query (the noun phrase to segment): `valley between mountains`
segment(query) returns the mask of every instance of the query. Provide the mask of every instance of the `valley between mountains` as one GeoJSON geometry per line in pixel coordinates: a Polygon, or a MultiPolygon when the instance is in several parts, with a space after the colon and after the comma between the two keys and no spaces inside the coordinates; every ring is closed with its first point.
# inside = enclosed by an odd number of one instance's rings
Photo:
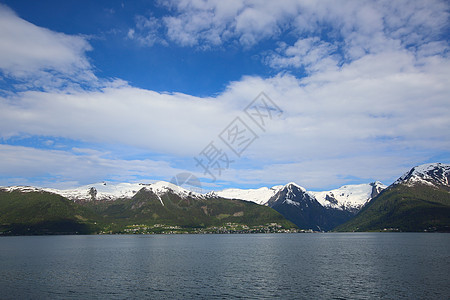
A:
{"type": "Polygon", "coordinates": [[[414,167],[388,187],[377,181],[368,184],[348,185],[330,191],[312,192],[295,183],[256,189],[230,189],[202,194],[165,182],[150,184],[121,183],[113,184],[105,182],[68,190],[18,186],[0,187],[0,235],[70,234],[135,233],[242,233],[322,231],[450,231],[450,165],[435,163],[414,167]]]}

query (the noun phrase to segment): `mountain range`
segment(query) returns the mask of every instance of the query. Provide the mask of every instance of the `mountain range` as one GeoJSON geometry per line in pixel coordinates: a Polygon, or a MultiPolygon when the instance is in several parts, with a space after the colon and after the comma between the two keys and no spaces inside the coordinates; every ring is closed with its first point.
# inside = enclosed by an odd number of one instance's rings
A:
{"type": "Polygon", "coordinates": [[[9,235],[38,234],[115,233],[193,233],[238,232],[281,232],[296,230],[296,226],[273,209],[243,200],[232,200],[195,193],[169,183],[159,182],[155,184],[134,184],[124,183],[113,185],[102,183],[70,190],[62,190],[28,187],[14,187],[0,188],[0,234],[9,235]]]}
{"type": "Polygon", "coordinates": [[[0,188],[0,231],[6,232],[12,228],[28,228],[33,224],[58,220],[69,221],[76,225],[76,232],[123,232],[124,228],[140,223],[152,226],[163,223],[169,226],[181,226],[185,228],[203,228],[228,224],[238,224],[246,226],[261,226],[265,224],[280,224],[283,229],[292,228],[294,223],[298,228],[319,231],[369,231],[390,230],[413,231],[447,231],[450,223],[450,165],[436,163],[414,167],[388,187],[377,181],[368,184],[348,185],[333,190],[317,192],[309,191],[293,182],[283,185],[253,189],[228,189],[203,194],[185,189],[174,184],[161,181],[153,184],[127,183],[112,184],[104,182],[67,190],[17,186],[0,188]],[[57,213],[49,215],[49,211],[58,212],[64,211],[64,217],[59,218],[57,213]],[[38,217],[29,211],[39,212],[42,217],[38,217]],[[20,217],[18,210],[26,217],[20,217]]]}
{"type": "Polygon", "coordinates": [[[304,188],[292,182],[282,186],[276,186],[269,188],[265,187],[257,189],[227,189],[215,193],[220,197],[232,199],[241,199],[268,206],[279,212],[289,220],[296,224],[300,228],[306,228],[321,231],[327,231],[345,222],[355,215],[361,208],[373,198],[377,196],[386,186],[377,181],[369,184],[350,185],[346,185],[334,190],[318,192],[308,191],[304,188]]]}
{"type": "Polygon", "coordinates": [[[284,186],[279,186],[249,190],[228,189],[217,193],[221,197],[243,199],[272,207],[301,228],[306,228],[321,231],[450,231],[450,164],[432,163],[414,167],[399,178],[391,186],[386,186],[377,181],[368,184],[352,185],[347,185],[335,190],[319,192],[308,191],[304,188],[294,183],[290,183],[284,186]]]}

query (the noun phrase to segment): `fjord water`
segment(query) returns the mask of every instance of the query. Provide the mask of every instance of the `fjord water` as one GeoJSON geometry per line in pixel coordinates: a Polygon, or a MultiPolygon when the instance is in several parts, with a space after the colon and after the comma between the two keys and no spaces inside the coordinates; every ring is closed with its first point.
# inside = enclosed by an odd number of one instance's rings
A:
{"type": "Polygon", "coordinates": [[[450,295],[450,234],[404,233],[329,233],[321,234],[186,235],[112,236],[52,236],[0,237],[0,299],[128,299],[132,298],[163,299],[228,299],[236,298],[269,299],[279,298],[288,299],[448,299],[450,295]]]}

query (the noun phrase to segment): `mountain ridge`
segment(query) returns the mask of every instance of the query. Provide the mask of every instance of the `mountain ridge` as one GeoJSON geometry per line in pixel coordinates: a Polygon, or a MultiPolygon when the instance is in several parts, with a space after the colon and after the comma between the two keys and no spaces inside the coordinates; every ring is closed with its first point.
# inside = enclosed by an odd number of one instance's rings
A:
{"type": "Polygon", "coordinates": [[[213,193],[225,198],[232,199],[240,199],[257,203],[263,205],[268,205],[268,201],[280,190],[285,187],[291,185],[295,185],[302,189],[316,199],[322,206],[332,208],[353,211],[357,211],[365,204],[387,186],[378,181],[367,183],[368,184],[345,185],[339,188],[327,191],[308,191],[303,187],[295,183],[291,182],[285,185],[278,185],[270,188],[266,187],[262,187],[257,189],[227,189],[213,193]]]}
{"type": "Polygon", "coordinates": [[[170,188],[164,191],[158,190],[157,186],[152,188],[143,187],[130,198],[118,198],[113,201],[107,199],[99,200],[71,200],[57,194],[46,191],[29,188],[19,189],[0,189],[0,235],[66,234],[125,233],[222,233],[290,232],[299,230],[296,226],[274,210],[268,207],[245,201],[202,196],[198,197],[188,193],[182,194],[170,188]]]}
{"type": "Polygon", "coordinates": [[[361,207],[371,199],[370,195],[375,186],[385,187],[383,185],[374,183],[358,185],[347,185],[335,190],[322,192],[310,192],[303,187],[293,182],[268,188],[264,187],[257,189],[227,189],[223,191],[204,193],[197,193],[171,183],[160,181],[152,184],[136,183],[121,183],[113,184],[105,182],[82,186],[78,188],[62,190],[45,188],[12,186],[0,189],[6,191],[18,190],[24,192],[47,192],[57,194],[75,202],[84,203],[95,201],[102,201],[111,202],[132,199],[139,193],[145,191],[152,192],[163,208],[166,204],[163,196],[167,194],[185,199],[190,197],[197,200],[214,199],[244,200],[248,202],[270,207],[301,228],[309,230],[327,231],[351,218],[361,207]],[[317,195],[327,195],[324,199],[318,197],[317,195]],[[334,202],[330,201],[330,197],[333,197],[334,202]],[[337,195],[335,199],[333,192],[337,195]],[[283,189],[288,191],[283,193],[283,189]],[[274,198],[277,194],[278,199],[274,198]]]}
{"type": "MultiPolygon", "coordinates": [[[[290,185],[294,185],[315,197],[322,193],[332,193],[354,187],[363,187],[367,188],[360,193],[364,195],[368,194],[367,187],[377,183],[377,187],[386,187],[379,182],[355,185],[345,185],[337,189],[322,192],[308,191],[303,187],[293,182],[283,185],[279,185],[271,187],[263,187],[255,189],[245,189],[231,188],[219,191],[213,191],[206,193],[201,193],[195,192],[165,181],[159,181],[151,184],[145,183],[113,183],[103,182],[86,185],[71,189],[61,189],[26,186],[16,186],[0,187],[2,189],[7,191],[16,190],[20,190],[24,192],[37,191],[44,191],[60,195],[75,201],[104,200],[113,200],[123,198],[130,198],[143,188],[149,189],[155,191],[159,196],[170,191],[182,196],[190,196],[201,197],[214,196],[230,199],[236,199],[253,202],[262,205],[266,205],[270,198],[283,188],[290,185]]],[[[326,201],[319,201],[323,206],[326,201]]],[[[348,198],[352,192],[344,196],[348,198]]],[[[356,197],[360,197],[363,195],[357,194],[356,197]]],[[[348,204],[339,206],[350,206],[348,204]]]]}
{"type": "Polygon", "coordinates": [[[450,164],[436,163],[432,163],[428,164],[424,164],[416,166],[411,169],[396,180],[393,185],[403,184],[412,185],[419,183],[437,186],[443,186],[450,187],[450,164]]]}
{"type": "MultiPolygon", "coordinates": [[[[350,231],[379,230],[381,225],[404,230],[425,230],[450,223],[442,212],[446,212],[450,203],[450,164],[434,163],[415,166],[400,177],[388,187],[377,181],[368,184],[346,185],[333,190],[320,192],[308,191],[303,187],[293,182],[283,185],[253,189],[227,189],[215,192],[201,193],[188,190],[174,184],[162,181],[150,184],[136,183],[120,183],[114,184],[103,182],[74,189],[63,190],[25,186],[0,187],[0,192],[7,193],[37,194],[48,193],[56,195],[76,203],[99,205],[96,209],[106,216],[113,211],[134,210],[151,205],[138,199],[143,195],[152,200],[151,209],[164,212],[170,206],[184,209],[196,202],[212,201],[221,207],[220,201],[231,200],[241,201],[270,207],[301,228],[321,231],[338,230],[350,231]],[[410,216],[414,216],[424,224],[416,226],[410,216]],[[427,217],[437,216],[436,222],[427,222],[427,217]],[[387,210],[397,218],[383,217],[387,210]],[[378,212],[374,214],[370,212],[375,207],[378,212]],[[353,226],[359,222],[365,226],[353,226]],[[401,211],[401,215],[396,215],[396,210],[401,211]],[[381,220],[375,220],[381,215],[381,220]]],[[[200,209],[206,215],[216,215],[218,207],[213,214],[206,204],[200,209]]],[[[222,218],[241,215],[241,210],[230,213],[218,214],[222,218]]],[[[143,212],[148,218],[152,216],[143,212]]]]}
{"type": "Polygon", "coordinates": [[[450,232],[450,186],[449,182],[450,174],[450,164],[433,163],[416,166],[405,173],[370,202],[352,219],[334,229],[336,231],[438,231],[450,232]]]}
{"type": "MultiPolygon", "coordinates": [[[[0,189],[7,192],[18,191],[25,193],[37,192],[38,193],[45,192],[59,195],[77,203],[104,202],[111,202],[108,209],[119,208],[112,202],[132,201],[140,193],[153,194],[151,198],[157,200],[152,206],[152,210],[159,210],[159,206],[164,207],[173,197],[181,199],[192,199],[196,201],[203,201],[207,199],[217,199],[240,200],[264,206],[269,206],[302,229],[311,230],[326,231],[344,222],[355,214],[361,204],[353,208],[352,203],[341,202],[332,203],[328,200],[327,205],[318,202],[314,193],[308,191],[303,187],[293,182],[283,185],[275,186],[271,188],[261,187],[263,188],[246,190],[240,189],[230,189],[223,191],[206,193],[202,194],[188,190],[171,183],[160,181],[152,184],[134,183],[122,183],[112,184],[104,182],[88,185],[73,189],[62,190],[45,188],[13,186],[0,189]],[[166,199],[165,195],[169,195],[169,199],[166,199]]],[[[334,191],[349,190],[353,192],[344,191],[340,196],[353,199],[356,193],[357,198],[365,198],[366,202],[370,200],[368,190],[375,184],[364,184],[358,186],[348,185],[334,191]]],[[[323,192],[328,195],[333,192],[323,192]]],[[[137,205],[144,205],[142,202],[137,205]]],[[[107,204],[98,204],[102,206],[107,204]]]]}

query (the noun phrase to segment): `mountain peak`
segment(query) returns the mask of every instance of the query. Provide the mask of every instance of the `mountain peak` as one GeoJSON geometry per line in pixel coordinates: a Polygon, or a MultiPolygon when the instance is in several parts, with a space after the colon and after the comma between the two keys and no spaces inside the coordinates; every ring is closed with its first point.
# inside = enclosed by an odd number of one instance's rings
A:
{"type": "Polygon", "coordinates": [[[311,192],[321,204],[325,207],[336,209],[344,209],[349,211],[356,212],[360,209],[369,201],[378,195],[386,186],[377,180],[376,182],[365,184],[349,185],[345,185],[339,188],[328,191],[318,192],[311,192]]]}
{"type": "Polygon", "coordinates": [[[294,187],[301,190],[302,192],[306,192],[306,189],[303,187],[299,185],[294,182],[291,182],[287,184],[283,187],[286,188],[290,188],[294,187]]]}
{"type": "Polygon", "coordinates": [[[401,184],[413,185],[417,183],[430,185],[437,186],[449,186],[450,180],[450,164],[434,163],[424,164],[417,166],[413,167],[410,171],[407,172],[394,182],[394,185],[401,184]]]}
{"type": "Polygon", "coordinates": [[[160,196],[169,192],[175,193],[176,194],[182,197],[191,196],[195,196],[200,197],[201,195],[200,193],[194,192],[183,188],[175,184],[163,181],[158,181],[158,182],[148,185],[146,188],[153,191],[155,193],[160,196]]]}
{"type": "Polygon", "coordinates": [[[271,197],[267,203],[271,207],[276,205],[285,203],[293,205],[300,205],[301,202],[311,202],[316,201],[315,197],[306,192],[306,189],[292,182],[287,184],[279,190],[271,197]]]}

